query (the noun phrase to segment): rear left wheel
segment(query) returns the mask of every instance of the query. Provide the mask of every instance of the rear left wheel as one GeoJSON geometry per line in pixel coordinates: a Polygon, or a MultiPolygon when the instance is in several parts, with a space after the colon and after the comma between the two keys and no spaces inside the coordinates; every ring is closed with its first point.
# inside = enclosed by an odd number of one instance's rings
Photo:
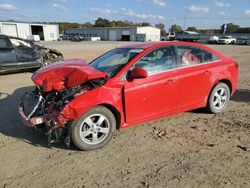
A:
{"type": "Polygon", "coordinates": [[[206,107],[209,112],[216,114],[221,112],[227,107],[230,97],[230,90],[227,84],[223,83],[218,83],[213,89],[210,94],[208,102],[207,107],[206,107]]]}
{"type": "Polygon", "coordinates": [[[116,120],[112,112],[108,109],[102,106],[96,106],[91,109],[84,114],[78,121],[76,121],[72,127],[72,139],[75,145],[79,148],[83,150],[90,150],[97,149],[102,147],[108,143],[112,137],[115,131],[116,127],[116,120]]]}

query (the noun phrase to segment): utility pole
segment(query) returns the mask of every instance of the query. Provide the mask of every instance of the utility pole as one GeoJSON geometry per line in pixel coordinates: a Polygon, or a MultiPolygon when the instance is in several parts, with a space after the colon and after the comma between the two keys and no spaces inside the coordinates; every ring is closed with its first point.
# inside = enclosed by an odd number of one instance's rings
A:
{"type": "Polygon", "coordinates": [[[184,21],[183,26],[183,35],[185,33],[186,23],[187,17],[184,17],[183,20],[184,21]]]}

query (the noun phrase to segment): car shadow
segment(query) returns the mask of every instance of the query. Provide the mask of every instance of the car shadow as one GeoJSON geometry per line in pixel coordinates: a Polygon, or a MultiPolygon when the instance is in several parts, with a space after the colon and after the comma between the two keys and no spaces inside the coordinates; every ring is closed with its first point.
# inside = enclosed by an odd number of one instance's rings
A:
{"type": "MultiPolygon", "coordinates": [[[[12,137],[26,143],[33,145],[33,146],[50,148],[48,144],[47,138],[42,131],[36,131],[35,129],[34,133],[30,128],[24,126],[20,117],[18,110],[18,108],[20,101],[21,96],[26,92],[32,91],[34,89],[34,85],[29,87],[23,87],[16,90],[11,94],[5,93],[0,92],[0,135],[2,134],[9,137],[12,137]]],[[[63,143],[56,143],[51,145],[51,147],[61,148],[65,149],[67,148],[65,144],[63,143]]],[[[71,144],[71,147],[68,149],[75,150],[79,150],[73,145],[75,144],[71,144]]]]}
{"type": "MultiPolygon", "coordinates": [[[[237,89],[236,91],[230,99],[231,101],[240,102],[250,102],[250,90],[244,89],[237,89]]],[[[188,112],[194,113],[198,113],[199,115],[199,113],[203,114],[208,113],[205,108],[197,108],[199,109],[195,109],[188,112]]]]}
{"type": "Polygon", "coordinates": [[[237,89],[233,96],[231,98],[232,101],[239,102],[250,102],[250,90],[244,89],[237,89]]]}
{"type": "Polygon", "coordinates": [[[17,70],[10,70],[6,72],[2,72],[1,71],[0,76],[3,75],[7,75],[19,73],[27,73],[25,72],[29,73],[33,73],[41,67],[36,67],[38,68],[32,68],[17,70]]]}

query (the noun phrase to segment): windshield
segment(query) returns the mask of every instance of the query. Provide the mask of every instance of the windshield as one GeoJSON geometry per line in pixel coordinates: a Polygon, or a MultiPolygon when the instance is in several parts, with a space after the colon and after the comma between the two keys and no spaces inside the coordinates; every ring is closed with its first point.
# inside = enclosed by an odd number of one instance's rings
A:
{"type": "Polygon", "coordinates": [[[90,65],[96,69],[101,71],[104,72],[108,73],[109,77],[112,77],[116,75],[119,71],[124,66],[133,58],[142,51],[144,50],[142,49],[124,48],[117,48],[110,51],[91,62],[90,65]]]}

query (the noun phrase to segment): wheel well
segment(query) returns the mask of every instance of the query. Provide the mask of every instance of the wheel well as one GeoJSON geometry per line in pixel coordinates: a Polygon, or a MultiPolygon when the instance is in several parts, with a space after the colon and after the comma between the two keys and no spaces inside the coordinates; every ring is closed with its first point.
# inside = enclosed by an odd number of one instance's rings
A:
{"type": "Polygon", "coordinates": [[[230,95],[232,92],[232,85],[230,81],[226,79],[221,79],[223,80],[219,80],[216,84],[219,82],[227,84],[230,90],[230,95]]]}
{"type": "Polygon", "coordinates": [[[113,106],[109,104],[100,104],[100,105],[105,107],[109,109],[113,114],[114,115],[116,120],[116,125],[117,123],[116,128],[119,129],[120,128],[121,118],[120,112],[113,106]]]}
{"type": "Polygon", "coordinates": [[[215,85],[214,83],[214,85],[210,91],[209,95],[208,96],[207,102],[208,104],[208,99],[209,99],[212,92],[212,91],[217,84],[219,83],[223,83],[227,85],[228,86],[230,91],[230,96],[232,92],[232,85],[230,81],[226,79],[223,79],[219,80],[218,82],[217,81],[215,85]]]}

